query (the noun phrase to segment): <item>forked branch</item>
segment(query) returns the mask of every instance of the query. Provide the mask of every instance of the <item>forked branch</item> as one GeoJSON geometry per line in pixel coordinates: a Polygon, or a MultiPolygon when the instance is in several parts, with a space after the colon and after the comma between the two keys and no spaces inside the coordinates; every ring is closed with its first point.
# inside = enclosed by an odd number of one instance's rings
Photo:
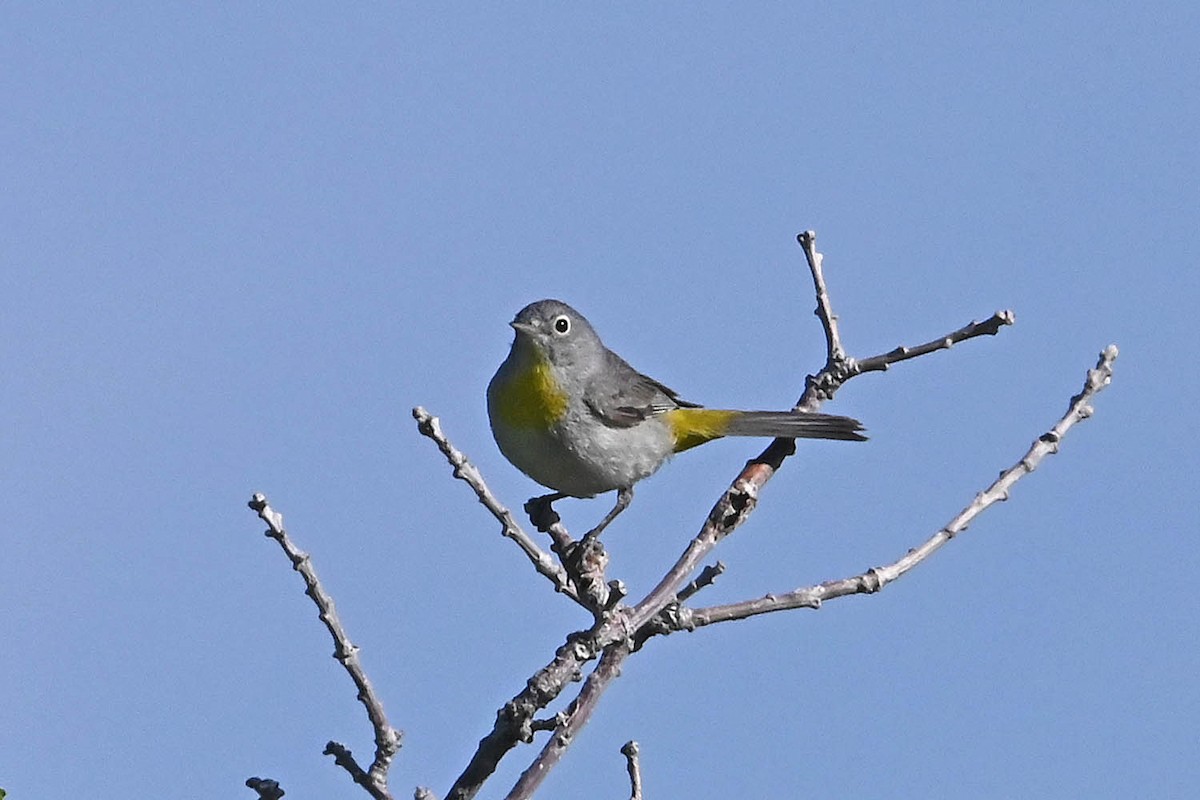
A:
{"type": "Polygon", "coordinates": [[[1053,427],[1033,442],[1028,451],[941,529],[925,541],[888,565],[873,568],[858,575],[746,601],[691,610],[684,609],[671,616],[669,628],[690,630],[719,622],[743,619],[762,614],[797,608],[818,609],[825,601],[849,595],[875,593],[907,573],[968,527],[981,514],[995,503],[1007,500],[1012,487],[1019,480],[1036,469],[1046,457],[1057,453],[1060,442],[1072,426],[1092,415],[1091,402],[1095,395],[1109,385],[1118,351],[1114,344],[1101,353],[1095,368],[1089,370],[1082,390],[1070,400],[1067,412],[1053,427]]]}
{"type": "MultiPolygon", "coordinates": [[[[865,372],[886,369],[890,364],[945,349],[955,343],[985,335],[994,335],[1001,327],[1013,324],[1016,316],[1010,311],[999,312],[984,323],[970,323],[929,343],[910,348],[899,347],[889,352],[858,361],[848,356],[841,342],[839,330],[823,274],[823,257],[816,249],[814,232],[808,231],[797,237],[806,257],[817,299],[816,315],[822,324],[827,346],[827,362],[817,374],[808,376],[805,391],[794,408],[814,413],[848,380],[865,372]]],[[[664,578],[636,608],[632,620],[633,627],[639,629],[665,609],[683,584],[718,542],[742,524],[755,508],[761,490],[788,457],[795,452],[794,439],[776,439],[755,459],[751,460],[710,511],[707,522],[664,578]]]]}
{"type": "Polygon", "coordinates": [[[389,725],[381,702],[358,659],[358,648],[352,644],[336,612],[333,600],[321,584],[308,554],[298,549],[289,538],[283,525],[283,515],[271,508],[264,494],[256,493],[248,504],[268,526],[266,534],[281,546],[295,570],[301,574],[306,586],[306,593],[317,606],[320,618],[332,637],[335,645],[334,656],[349,674],[358,691],[358,698],[365,708],[374,731],[376,749],[373,763],[365,770],[360,767],[345,746],[332,741],[327,744],[324,754],[333,755],[337,764],[347,770],[355,782],[362,786],[375,800],[392,800],[387,785],[390,765],[402,742],[402,732],[389,725]]]}

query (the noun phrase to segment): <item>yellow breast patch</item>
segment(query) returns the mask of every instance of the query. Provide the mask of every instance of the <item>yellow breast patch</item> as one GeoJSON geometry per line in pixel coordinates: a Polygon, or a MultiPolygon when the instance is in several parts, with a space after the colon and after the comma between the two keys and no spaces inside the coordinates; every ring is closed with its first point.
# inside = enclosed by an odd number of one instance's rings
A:
{"type": "Polygon", "coordinates": [[[557,385],[548,363],[542,358],[537,358],[525,368],[517,371],[517,375],[505,382],[497,396],[497,412],[505,423],[514,427],[539,430],[547,430],[563,416],[568,406],[568,397],[557,385]]]}

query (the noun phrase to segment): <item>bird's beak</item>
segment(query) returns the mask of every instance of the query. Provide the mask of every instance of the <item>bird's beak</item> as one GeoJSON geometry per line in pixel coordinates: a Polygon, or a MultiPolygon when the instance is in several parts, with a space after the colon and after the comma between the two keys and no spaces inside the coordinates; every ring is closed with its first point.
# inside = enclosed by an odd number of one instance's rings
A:
{"type": "Polygon", "coordinates": [[[531,336],[536,333],[537,327],[530,323],[519,322],[515,320],[509,323],[510,326],[519,333],[523,333],[531,336]]]}

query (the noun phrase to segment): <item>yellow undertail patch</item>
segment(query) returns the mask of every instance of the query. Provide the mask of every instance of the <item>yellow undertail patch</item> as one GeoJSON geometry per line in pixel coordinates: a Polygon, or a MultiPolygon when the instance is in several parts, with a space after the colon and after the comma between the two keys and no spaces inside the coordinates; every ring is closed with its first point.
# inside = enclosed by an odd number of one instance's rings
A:
{"type": "Polygon", "coordinates": [[[666,413],[665,417],[670,427],[674,442],[674,452],[681,452],[725,435],[730,420],[740,412],[701,408],[677,408],[666,413]]]}

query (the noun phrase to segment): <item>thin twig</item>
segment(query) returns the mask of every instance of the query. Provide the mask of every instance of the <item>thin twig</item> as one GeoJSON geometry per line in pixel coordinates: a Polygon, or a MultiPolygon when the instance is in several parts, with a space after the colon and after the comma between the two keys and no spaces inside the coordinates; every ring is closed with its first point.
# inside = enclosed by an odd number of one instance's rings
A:
{"type": "Polygon", "coordinates": [[[742,619],[776,611],[798,608],[819,608],[824,601],[844,596],[877,592],[911,570],[968,527],[971,522],[995,503],[1006,500],[1013,485],[1025,475],[1031,473],[1046,457],[1057,453],[1060,441],[1075,424],[1091,416],[1093,410],[1090,404],[1095,395],[1109,385],[1118,351],[1116,345],[1111,345],[1101,353],[1095,368],[1089,370],[1082,390],[1070,400],[1067,412],[1051,429],[1037,439],[1019,461],[1001,473],[997,479],[939,531],[896,561],[851,577],[830,581],[789,592],[736,603],[697,609],[678,615],[677,629],[692,629],[719,622],[742,619]]]}
{"type": "Polygon", "coordinates": [[[370,775],[360,767],[349,748],[338,742],[330,740],[326,745],[322,754],[332,756],[336,765],[341,767],[351,776],[355,783],[367,787],[370,782],[370,775]]]}
{"type": "MultiPolygon", "coordinates": [[[[996,335],[1003,327],[1015,324],[1015,313],[1010,310],[1001,310],[982,322],[970,322],[958,329],[928,342],[914,346],[899,346],[888,352],[862,359],[855,359],[843,356],[839,362],[828,362],[820,372],[807,378],[805,392],[795,406],[797,410],[816,411],[824,401],[831,400],[836,392],[851,378],[870,372],[885,371],[894,364],[949,348],[960,342],[986,335],[996,335]]],[[[831,334],[827,328],[826,332],[827,340],[831,334]]]]}
{"type": "Polygon", "coordinates": [[[725,563],[718,561],[716,563],[705,567],[698,576],[686,585],[677,593],[676,602],[685,602],[702,589],[712,584],[726,569],[725,563]]]}
{"type": "Polygon", "coordinates": [[[683,604],[702,589],[709,585],[725,571],[725,565],[719,561],[714,565],[706,566],[697,577],[687,584],[678,592],[674,601],[666,605],[658,614],[636,629],[633,635],[633,652],[640,650],[648,640],[656,636],[663,635],[680,630],[691,629],[690,617],[692,610],[683,604]]]}
{"type": "Polygon", "coordinates": [[[797,235],[797,240],[804,252],[812,274],[817,303],[815,313],[821,322],[826,335],[827,355],[827,366],[843,362],[847,357],[841,343],[837,315],[833,312],[823,274],[823,256],[816,248],[816,233],[810,230],[797,235]]]}
{"type": "Polygon", "coordinates": [[[525,554],[538,572],[550,580],[558,591],[586,607],[571,583],[565,570],[522,529],[512,514],[496,497],[484,481],[479,471],[464,454],[453,446],[442,431],[439,419],[419,406],[411,411],[418,424],[419,432],[434,441],[452,467],[454,477],[465,482],[471,487],[480,503],[500,522],[502,535],[514,541],[525,554]]]}
{"type": "Polygon", "coordinates": [[[306,593],[318,607],[319,617],[329,632],[335,644],[334,656],[349,674],[358,691],[358,698],[365,708],[373,728],[376,746],[374,760],[368,770],[362,770],[344,747],[344,757],[335,753],[335,760],[349,772],[353,778],[377,800],[392,800],[387,785],[389,767],[402,742],[402,732],[390,726],[381,702],[359,661],[357,647],[352,644],[335,610],[334,601],[321,584],[308,554],[298,549],[289,538],[283,525],[283,515],[271,508],[264,494],[256,493],[248,504],[268,526],[266,534],[281,546],[295,570],[301,574],[306,586],[306,593]]]}
{"type": "Polygon", "coordinates": [[[621,753],[626,757],[627,767],[631,785],[631,800],[643,800],[640,764],[640,749],[637,741],[631,740],[621,748],[621,753]]]}
{"type": "Polygon", "coordinates": [[[889,352],[853,362],[852,371],[854,375],[875,371],[885,371],[893,364],[948,348],[959,342],[985,335],[996,335],[1002,327],[1015,324],[1015,313],[1010,310],[1000,310],[982,322],[971,322],[961,328],[942,337],[913,347],[900,346],[889,352]]]}

